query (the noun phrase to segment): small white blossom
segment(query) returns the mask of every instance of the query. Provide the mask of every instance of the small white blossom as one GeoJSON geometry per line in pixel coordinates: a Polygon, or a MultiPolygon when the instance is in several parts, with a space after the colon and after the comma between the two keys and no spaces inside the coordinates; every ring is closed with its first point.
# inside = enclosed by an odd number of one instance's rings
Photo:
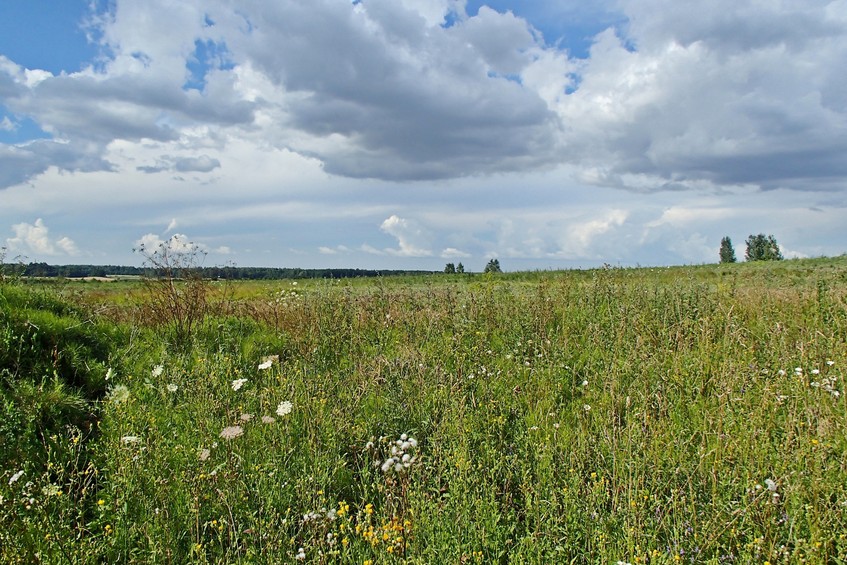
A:
{"type": "Polygon", "coordinates": [[[171,383],[169,384],[168,384],[166,388],[167,388],[168,392],[174,393],[178,390],[178,386],[175,384],[171,383]]]}
{"type": "Polygon", "coordinates": [[[245,383],[247,382],[247,378],[242,378],[240,379],[236,379],[232,381],[231,386],[231,387],[233,391],[237,391],[242,388],[245,383]]]}
{"type": "Polygon", "coordinates": [[[19,480],[24,473],[24,470],[19,470],[19,471],[12,475],[8,482],[9,486],[10,486],[19,480]]]}
{"type": "Polygon", "coordinates": [[[141,441],[139,437],[138,436],[128,435],[129,436],[124,436],[121,438],[121,442],[125,444],[135,444],[140,442],[141,441]]]}
{"type": "Polygon", "coordinates": [[[234,439],[243,435],[243,429],[239,426],[228,426],[223,429],[220,434],[221,438],[229,440],[234,439]]]}
{"type": "Polygon", "coordinates": [[[591,406],[587,404],[586,403],[583,407],[583,409],[585,412],[589,412],[591,410],[591,406]]]}
{"type": "Polygon", "coordinates": [[[153,377],[158,377],[163,373],[164,369],[163,365],[159,364],[160,365],[156,365],[152,370],[151,373],[153,377]]]}
{"type": "Polygon", "coordinates": [[[777,489],[777,483],[771,479],[769,478],[765,480],[765,484],[768,490],[774,493],[777,489]]]}
{"type": "Polygon", "coordinates": [[[198,449],[198,459],[201,461],[205,461],[209,459],[211,452],[209,449],[205,448],[200,448],[202,449],[198,449]]]}
{"type": "Polygon", "coordinates": [[[125,385],[117,385],[110,389],[108,397],[110,401],[116,404],[120,404],[125,402],[129,399],[130,395],[129,390],[125,385]]]}
{"type": "Polygon", "coordinates": [[[107,371],[105,376],[105,380],[107,381],[114,377],[114,371],[110,366],[107,371]]]}
{"type": "Polygon", "coordinates": [[[830,360],[827,360],[826,363],[827,366],[832,366],[834,365],[834,361],[830,360]]]}
{"type": "Polygon", "coordinates": [[[263,415],[261,419],[261,421],[265,424],[271,424],[275,423],[276,419],[271,416],[263,415]]]}
{"type": "Polygon", "coordinates": [[[281,401],[277,407],[276,412],[277,416],[285,416],[291,413],[293,406],[292,402],[288,401],[281,401]]]}
{"type": "Polygon", "coordinates": [[[273,364],[273,363],[270,359],[259,364],[258,367],[259,370],[266,370],[270,368],[273,364]]]}

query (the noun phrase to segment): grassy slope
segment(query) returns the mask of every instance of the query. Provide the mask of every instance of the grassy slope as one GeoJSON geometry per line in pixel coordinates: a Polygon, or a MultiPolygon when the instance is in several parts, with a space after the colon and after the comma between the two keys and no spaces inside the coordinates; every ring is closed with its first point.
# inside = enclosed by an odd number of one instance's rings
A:
{"type": "MultiPolygon", "coordinates": [[[[2,514],[20,533],[0,550],[2,561],[32,562],[32,558],[151,562],[285,562],[295,560],[300,548],[307,562],[573,562],[605,563],[838,562],[847,558],[845,399],[842,378],[847,361],[847,260],[839,258],[765,264],[444,277],[237,286],[231,315],[210,320],[188,349],[169,346],[166,331],[137,330],[114,382],[123,386],[101,405],[100,437],[91,440],[97,481],[80,471],[57,478],[44,474],[23,492],[23,480],[6,485],[15,468],[4,469],[2,514]],[[383,473],[381,466],[401,433],[416,438],[417,446],[405,445],[414,462],[400,473],[383,473]],[[45,493],[51,488],[74,494],[84,511],[74,519],[45,493]],[[227,440],[219,435],[228,426],[239,426],[243,435],[227,440]],[[280,356],[267,370],[257,368],[267,354],[280,356]],[[283,400],[294,405],[289,415],[275,413],[283,400]]],[[[99,285],[87,283],[85,295],[112,302],[113,286],[97,296],[99,285]]],[[[70,446],[80,431],[70,426],[64,432],[70,446]]]]}

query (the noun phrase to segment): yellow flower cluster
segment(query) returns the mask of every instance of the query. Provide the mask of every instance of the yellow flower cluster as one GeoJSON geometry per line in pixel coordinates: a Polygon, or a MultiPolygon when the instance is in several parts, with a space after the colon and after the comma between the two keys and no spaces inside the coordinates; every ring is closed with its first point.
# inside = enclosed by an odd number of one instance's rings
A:
{"type": "Polygon", "coordinates": [[[388,521],[383,521],[381,525],[373,525],[368,517],[372,515],[373,511],[372,505],[368,504],[364,511],[366,518],[355,526],[355,533],[360,536],[373,547],[384,545],[387,553],[395,553],[404,549],[406,538],[405,538],[411,527],[411,522],[407,520],[401,522],[399,518],[395,516],[388,521]]]}

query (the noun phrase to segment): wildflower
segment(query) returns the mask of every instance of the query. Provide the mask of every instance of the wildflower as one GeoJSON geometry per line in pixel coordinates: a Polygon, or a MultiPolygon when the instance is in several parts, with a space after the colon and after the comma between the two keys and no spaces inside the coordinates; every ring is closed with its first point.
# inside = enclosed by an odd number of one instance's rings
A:
{"type": "Polygon", "coordinates": [[[228,426],[223,429],[220,434],[221,438],[229,440],[234,439],[243,435],[243,429],[239,426],[228,426]]]}
{"type": "Polygon", "coordinates": [[[259,364],[258,369],[260,370],[264,370],[268,369],[272,366],[274,362],[278,361],[279,357],[278,355],[272,355],[264,358],[263,359],[262,363],[259,364]]]}
{"type": "Polygon", "coordinates": [[[209,459],[211,453],[209,449],[205,448],[201,448],[199,449],[198,450],[198,459],[201,461],[205,461],[209,459]]]}
{"type": "Polygon", "coordinates": [[[827,366],[832,366],[834,365],[834,361],[830,360],[827,360],[826,363],[827,366]]]}
{"type": "Polygon", "coordinates": [[[780,368],[777,372],[778,375],[781,376],[785,376],[786,373],[785,370],[781,369],[780,368]]]}
{"type": "Polygon", "coordinates": [[[583,380],[582,382],[582,386],[584,387],[588,386],[589,383],[588,380],[583,380]]]}
{"type": "Polygon", "coordinates": [[[110,401],[116,404],[121,404],[125,402],[129,399],[130,394],[128,388],[124,385],[117,385],[110,390],[108,397],[110,401]]]}
{"type": "Polygon", "coordinates": [[[270,416],[264,415],[261,419],[262,423],[267,424],[271,424],[275,423],[276,419],[270,416]]]}
{"type": "Polygon", "coordinates": [[[151,373],[153,377],[158,377],[163,373],[164,369],[163,365],[159,364],[160,365],[156,365],[152,370],[151,373]]]}
{"type": "Polygon", "coordinates": [[[250,421],[253,417],[253,415],[248,413],[244,413],[240,415],[240,420],[246,422],[250,421]]]}
{"type": "Polygon", "coordinates": [[[813,369],[811,372],[812,374],[817,375],[821,372],[820,371],[819,369],[813,369]]]}
{"type": "Polygon", "coordinates": [[[106,373],[105,378],[106,381],[110,380],[113,376],[114,378],[114,372],[112,368],[110,367],[109,367],[106,373]]]}
{"type": "Polygon", "coordinates": [[[298,548],[298,552],[295,556],[295,559],[301,561],[306,559],[305,551],[303,547],[299,547],[301,548],[298,548]]]}
{"type": "Polygon", "coordinates": [[[166,388],[167,388],[168,392],[174,393],[178,390],[178,386],[175,384],[171,383],[169,384],[168,384],[166,388]]]}
{"type": "Polygon", "coordinates": [[[231,386],[231,387],[233,391],[237,391],[242,388],[245,383],[247,382],[247,378],[242,378],[240,379],[236,379],[232,381],[231,386]]]}
{"type": "Polygon", "coordinates": [[[24,471],[25,470],[19,470],[19,471],[12,475],[8,482],[9,486],[10,486],[19,480],[22,475],[23,477],[24,471]]]}
{"type": "Polygon", "coordinates": [[[121,437],[121,442],[125,444],[135,444],[140,442],[141,441],[139,437],[131,435],[129,435],[121,437]]]}
{"type": "Polygon", "coordinates": [[[777,483],[771,479],[769,478],[764,481],[769,491],[774,492],[777,490],[777,483]]]}
{"type": "Polygon", "coordinates": [[[279,416],[285,416],[292,412],[293,406],[292,402],[288,401],[283,401],[279,403],[275,413],[279,416]]]}
{"type": "Polygon", "coordinates": [[[586,403],[583,407],[583,409],[585,412],[589,412],[591,410],[591,406],[587,404],[586,403]]]}

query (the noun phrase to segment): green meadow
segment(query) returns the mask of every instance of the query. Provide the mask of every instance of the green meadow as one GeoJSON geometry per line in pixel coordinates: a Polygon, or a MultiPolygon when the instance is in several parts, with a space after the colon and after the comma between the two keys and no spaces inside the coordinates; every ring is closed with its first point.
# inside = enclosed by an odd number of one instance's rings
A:
{"type": "Polygon", "coordinates": [[[203,283],[202,294],[178,294],[178,300],[201,301],[200,315],[187,331],[155,306],[159,290],[136,281],[46,283],[6,277],[0,286],[0,563],[328,563],[373,564],[484,563],[846,563],[847,554],[847,257],[832,258],[686,267],[403,277],[377,279],[203,283]]]}

